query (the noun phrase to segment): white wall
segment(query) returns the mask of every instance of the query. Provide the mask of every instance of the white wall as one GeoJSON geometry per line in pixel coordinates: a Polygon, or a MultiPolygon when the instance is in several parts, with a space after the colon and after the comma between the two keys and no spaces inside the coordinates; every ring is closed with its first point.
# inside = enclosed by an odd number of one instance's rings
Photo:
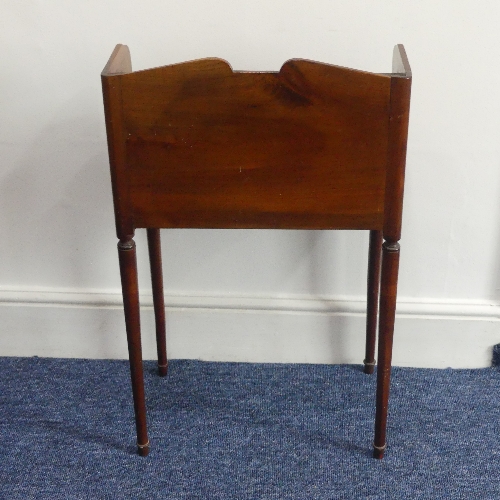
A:
{"type": "MultiPolygon", "coordinates": [[[[290,57],[302,57],[371,71],[390,72],[393,44],[404,43],[413,69],[413,82],[399,291],[402,313],[396,333],[402,339],[395,356],[396,363],[423,366],[478,366],[488,364],[489,346],[499,341],[500,281],[500,90],[500,3],[492,1],[329,0],[220,0],[216,2],[193,0],[105,1],[22,0],[0,3],[0,91],[0,325],[0,355],[124,356],[123,323],[105,315],[116,306],[119,280],[99,74],[116,42],[130,45],[134,70],[208,56],[225,57],[235,69],[276,70],[290,57]],[[399,353],[409,344],[414,346],[406,357],[399,353]],[[116,346],[102,351],[100,341],[116,346]]],[[[229,231],[173,230],[163,232],[165,285],[173,318],[189,314],[198,320],[179,319],[170,326],[171,345],[188,332],[217,346],[217,327],[204,329],[211,317],[226,339],[246,329],[251,337],[256,328],[268,354],[260,356],[252,345],[241,354],[227,354],[223,345],[211,350],[210,359],[336,361],[353,361],[340,347],[325,358],[326,338],[343,334],[318,318],[345,318],[362,344],[361,302],[365,286],[367,234],[363,232],[229,231]],[[305,334],[293,349],[306,351],[308,330],[319,328],[317,350],[303,357],[286,355],[291,327],[305,334]],[[237,310],[256,313],[260,319],[242,326],[248,316],[227,312],[237,310]],[[281,338],[275,345],[265,344],[267,335],[281,338]],[[311,311],[298,304],[304,300],[314,304],[311,311]],[[226,298],[242,297],[229,307],[226,298]]],[[[144,234],[137,232],[141,287],[147,292],[149,285],[144,234]]],[[[172,355],[204,357],[179,340],[183,347],[172,355]]]]}

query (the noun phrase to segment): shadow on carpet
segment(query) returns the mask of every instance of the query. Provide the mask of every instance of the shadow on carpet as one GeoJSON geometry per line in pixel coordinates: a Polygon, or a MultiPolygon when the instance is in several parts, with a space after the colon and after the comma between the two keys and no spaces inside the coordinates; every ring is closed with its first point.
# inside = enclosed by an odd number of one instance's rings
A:
{"type": "Polygon", "coordinates": [[[380,462],[371,458],[376,377],[364,375],[360,366],[221,363],[180,360],[172,360],[167,378],[157,377],[154,362],[144,362],[151,452],[147,459],[135,455],[135,429],[127,361],[77,360],[33,358],[0,358],[0,499],[119,499],[124,498],[179,499],[408,499],[498,499],[500,492],[500,373],[499,369],[449,370],[393,368],[386,458],[380,462]]]}

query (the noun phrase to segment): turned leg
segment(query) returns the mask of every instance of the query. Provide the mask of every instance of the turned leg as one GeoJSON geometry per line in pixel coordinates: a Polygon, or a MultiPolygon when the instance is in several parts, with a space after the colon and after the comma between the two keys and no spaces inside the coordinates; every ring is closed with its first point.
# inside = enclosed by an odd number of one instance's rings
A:
{"type": "Polygon", "coordinates": [[[165,310],[163,288],[163,278],[162,267],[161,250],[160,229],[149,229],[147,231],[147,233],[152,285],[154,310],[155,316],[158,363],[158,368],[160,376],[165,376],[167,373],[168,365],[166,347],[166,335],[165,310]]]}
{"type": "Polygon", "coordinates": [[[380,299],[380,308],[377,381],[376,408],[374,450],[373,456],[379,459],[383,458],[386,446],[386,434],[390,381],[394,325],[395,319],[399,256],[400,247],[398,242],[385,241],[383,245],[382,269],[380,299]]]}
{"type": "Polygon", "coordinates": [[[135,243],[132,238],[119,240],[118,249],[124,308],[126,327],[134,406],[137,434],[138,455],[145,456],[149,453],[149,442],[147,432],[146,412],[144,386],[142,356],[140,326],[140,313],[135,243]]]}
{"type": "Polygon", "coordinates": [[[382,231],[371,230],[370,233],[369,254],[367,285],[367,309],[366,332],[366,346],[364,364],[364,373],[371,374],[374,372],[375,360],[375,350],[379,300],[380,278],[381,263],[382,241],[382,231]]]}

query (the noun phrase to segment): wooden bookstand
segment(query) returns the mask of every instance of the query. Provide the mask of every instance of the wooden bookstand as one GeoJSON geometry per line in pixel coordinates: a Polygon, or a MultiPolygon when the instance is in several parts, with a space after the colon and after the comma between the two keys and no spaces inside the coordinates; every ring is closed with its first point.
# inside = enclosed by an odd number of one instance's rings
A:
{"type": "Polygon", "coordinates": [[[399,257],[404,177],[410,99],[411,71],[402,44],[394,47],[393,74],[375,74],[301,59],[288,60],[278,72],[234,72],[226,61],[210,58],[132,73],[129,47],[117,45],[102,73],[102,80],[121,274],[139,453],[146,456],[149,450],[141,352],[139,300],[134,232],[136,228],[147,228],[152,279],[160,376],[167,373],[164,306],[159,228],[369,229],[370,233],[365,373],[373,373],[378,305],[380,310],[374,457],[382,459],[386,445],[386,428],[399,257]]]}

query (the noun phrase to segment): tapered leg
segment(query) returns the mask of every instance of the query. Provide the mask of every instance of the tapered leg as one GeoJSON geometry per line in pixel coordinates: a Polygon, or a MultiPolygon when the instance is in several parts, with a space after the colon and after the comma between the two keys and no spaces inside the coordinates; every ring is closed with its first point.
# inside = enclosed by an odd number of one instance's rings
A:
{"type": "Polygon", "coordinates": [[[145,402],[143,370],[140,325],[140,313],[135,242],[131,239],[123,239],[118,242],[118,249],[124,308],[126,327],[134,406],[137,434],[138,455],[145,456],[149,453],[149,442],[147,432],[146,407],[145,402]]]}
{"type": "Polygon", "coordinates": [[[373,456],[378,459],[383,458],[386,446],[386,432],[389,396],[391,367],[393,339],[393,334],[395,318],[399,259],[399,243],[384,241],[383,248],[380,305],[379,334],[377,379],[376,409],[375,428],[374,451],[373,456]]]}
{"type": "Polygon", "coordinates": [[[369,254],[367,285],[367,309],[366,332],[366,346],[364,364],[364,372],[371,375],[374,371],[375,361],[375,352],[379,297],[382,244],[382,231],[371,230],[370,233],[369,254]]]}
{"type": "Polygon", "coordinates": [[[160,376],[165,376],[167,373],[168,365],[166,347],[166,334],[165,311],[163,288],[163,277],[162,268],[161,249],[160,230],[148,228],[147,233],[152,284],[154,310],[155,316],[158,362],[158,368],[160,376]]]}

